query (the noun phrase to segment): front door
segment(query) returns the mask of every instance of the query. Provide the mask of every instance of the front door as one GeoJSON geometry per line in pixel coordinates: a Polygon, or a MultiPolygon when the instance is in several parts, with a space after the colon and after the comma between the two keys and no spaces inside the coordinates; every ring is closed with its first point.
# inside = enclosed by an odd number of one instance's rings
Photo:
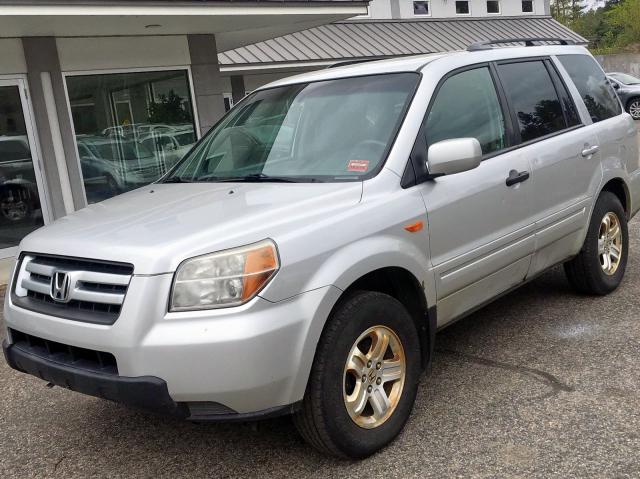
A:
{"type": "Polygon", "coordinates": [[[27,103],[25,83],[23,79],[0,79],[0,259],[15,254],[16,247],[22,238],[32,231],[43,225],[48,218],[41,199],[43,184],[34,142],[34,131],[27,103]]]}

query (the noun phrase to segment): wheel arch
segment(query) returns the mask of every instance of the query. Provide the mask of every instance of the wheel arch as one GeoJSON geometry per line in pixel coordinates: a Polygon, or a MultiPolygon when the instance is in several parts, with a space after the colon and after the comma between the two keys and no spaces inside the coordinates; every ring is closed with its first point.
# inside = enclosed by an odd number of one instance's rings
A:
{"type": "Polygon", "coordinates": [[[627,220],[629,220],[631,215],[631,202],[630,191],[628,186],[623,179],[619,177],[611,178],[604,184],[599,193],[598,198],[603,191],[607,191],[613,193],[620,201],[624,209],[627,220]]]}
{"type": "Polygon", "coordinates": [[[411,316],[419,336],[422,360],[422,365],[425,369],[429,369],[432,361],[437,325],[437,310],[435,305],[429,306],[425,291],[425,285],[409,270],[399,266],[388,266],[372,270],[353,281],[343,292],[338,299],[331,313],[352,295],[359,291],[373,291],[389,295],[402,303],[411,316]]]}

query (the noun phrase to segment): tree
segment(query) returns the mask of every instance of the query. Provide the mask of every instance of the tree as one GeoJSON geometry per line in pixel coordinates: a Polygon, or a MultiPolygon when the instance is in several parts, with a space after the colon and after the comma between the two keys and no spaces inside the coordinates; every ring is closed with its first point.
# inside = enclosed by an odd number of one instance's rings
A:
{"type": "Polygon", "coordinates": [[[167,96],[163,94],[159,96],[159,102],[153,101],[149,106],[149,117],[148,121],[151,123],[159,123],[178,124],[192,121],[191,120],[191,115],[182,106],[183,99],[172,90],[170,90],[167,96]]]}
{"type": "Polygon", "coordinates": [[[584,0],[552,0],[551,9],[554,18],[575,31],[589,41],[590,48],[599,52],[608,52],[624,50],[634,43],[640,43],[640,0],[606,0],[603,6],[596,9],[586,9],[584,0]]]}
{"type": "Polygon", "coordinates": [[[615,3],[607,13],[608,23],[619,30],[616,41],[617,46],[625,46],[634,43],[640,42],[640,0],[623,0],[615,3]]]}

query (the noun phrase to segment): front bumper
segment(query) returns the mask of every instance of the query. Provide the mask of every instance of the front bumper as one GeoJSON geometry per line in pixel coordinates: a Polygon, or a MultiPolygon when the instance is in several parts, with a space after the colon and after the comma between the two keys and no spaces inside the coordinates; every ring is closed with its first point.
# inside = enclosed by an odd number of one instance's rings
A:
{"type": "Polygon", "coordinates": [[[151,404],[144,400],[140,407],[180,416],[187,414],[179,408],[181,403],[200,406],[215,403],[243,417],[251,418],[254,414],[265,415],[296,403],[303,397],[317,342],[329,313],[340,293],[337,288],[330,286],[307,292],[279,302],[273,303],[259,297],[240,307],[206,311],[170,313],[165,308],[171,286],[172,274],[151,276],[133,276],[120,316],[112,326],[98,325],[49,316],[16,307],[7,293],[4,313],[7,327],[25,334],[70,346],[113,354],[117,364],[117,377],[107,379],[92,372],[62,369],[41,360],[36,360],[8,344],[7,360],[19,369],[56,384],[66,386],[83,393],[104,397],[136,406],[138,399],[132,400],[122,393],[130,385],[162,399],[151,404]]]}
{"type": "Polygon", "coordinates": [[[185,418],[189,416],[189,411],[185,405],[176,403],[169,395],[166,383],[162,380],[151,376],[132,378],[106,374],[102,374],[85,369],[71,367],[52,360],[45,359],[30,348],[11,344],[4,340],[2,346],[5,358],[10,367],[19,371],[36,376],[55,385],[85,394],[122,403],[134,407],[161,414],[185,418]]]}

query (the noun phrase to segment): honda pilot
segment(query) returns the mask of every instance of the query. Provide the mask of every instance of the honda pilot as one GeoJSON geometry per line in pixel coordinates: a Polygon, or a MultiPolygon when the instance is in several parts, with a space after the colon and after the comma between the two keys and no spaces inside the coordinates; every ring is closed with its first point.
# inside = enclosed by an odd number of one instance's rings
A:
{"type": "Polygon", "coordinates": [[[585,49],[565,41],[540,45],[528,40],[526,46],[500,47],[499,42],[475,44],[465,51],[353,64],[284,79],[256,90],[233,108],[163,177],[154,183],[78,211],[30,234],[21,243],[3,311],[9,338],[2,344],[9,366],[71,390],[190,421],[253,420],[291,413],[302,436],[318,450],[341,457],[364,458],[391,442],[410,417],[420,379],[432,362],[437,331],[561,263],[572,286],[581,294],[606,295],[622,282],[629,253],[628,222],[640,208],[640,165],[636,127],[599,65],[585,49]]]}

